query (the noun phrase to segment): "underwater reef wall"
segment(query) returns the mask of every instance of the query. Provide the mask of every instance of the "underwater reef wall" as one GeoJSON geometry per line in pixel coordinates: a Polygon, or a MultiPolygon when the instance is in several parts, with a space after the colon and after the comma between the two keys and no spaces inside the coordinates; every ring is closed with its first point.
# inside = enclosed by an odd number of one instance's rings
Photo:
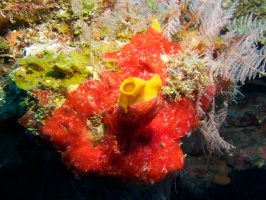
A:
{"type": "MultiPolygon", "coordinates": [[[[15,118],[27,129],[28,137],[42,142],[53,148],[60,155],[65,166],[78,177],[83,178],[94,176],[115,178],[129,183],[153,185],[169,180],[168,184],[183,170],[186,161],[181,144],[181,139],[194,134],[203,138],[202,146],[209,155],[223,154],[230,155],[238,145],[233,141],[224,139],[220,134],[227,116],[231,114],[228,106],[239,97],[239,85],[245,85],[248,80],[265,76],[265,22],[259,13],[248,14],[244,16],[239,16],[239,10],[246,3],[223,1],[180,1],[176,0],[162,1],[143,0],[139,1],[85,1],[63,1],[1,2],[0,26],[8,28],[2,32],[0,40],[1,63],[1,90],[0,94],[1,120],[15,118]]],[[[229,172],[225,170],[206,179],[219,184],[230,184],[229,172]]],[[[188,152],[193,149],[193,144],[182,147],[188,152]]],[[[245,165],[239,155],[239,166],[245,165]]],[[[258,165],[265,166],[263,157],[258,165]]]]}

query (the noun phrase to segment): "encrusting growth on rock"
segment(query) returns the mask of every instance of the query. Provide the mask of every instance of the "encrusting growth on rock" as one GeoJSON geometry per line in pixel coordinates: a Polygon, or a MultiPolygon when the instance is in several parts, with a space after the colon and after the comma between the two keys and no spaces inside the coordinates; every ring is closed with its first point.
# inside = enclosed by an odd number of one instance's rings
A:
{"type": "MultiPolygon", "coordinates": [[[[185,157],[180,146],[180,139],[199,128],[202,132],[210,152],[229,151],[233,146],[224,141],[219,134],[219,128],[225,118],[228,102],[237,94],[237,82],[244,84],[245,80],[259,76],[265,76],[265,48],[257,49],[258,43],[265,32],[265,23],[256,19],[251,15],[238,20],[230,21],[235,9],[236,3],[224,10],[221,5],[223,1],[205,0],[134,1],[125,0],[111,1],[72,1],[62,4],[64,8],[54,8],[55,12],[51,16],[53,24],[42,24],[23,32],[16,36],[15,41],[27,36],[29,47],[25,48],[25,57],[17,61],[14,69],[9,76],[19,88],[28,92],[23,104],[28,111],[20,118],[19,122],[40,137],[51,143],[61,155],[65,165],[79,177],[92,175],[115,177],[135,183],[157,183],[167,177],[183,169],[185,157]],[[218,94],[224,102],[218,110],[215,104],[218,94]]],[[[9,47],[18,50],[20,46],[8,41],[1,42],[0,52],[9,52],[9,47]]]]}

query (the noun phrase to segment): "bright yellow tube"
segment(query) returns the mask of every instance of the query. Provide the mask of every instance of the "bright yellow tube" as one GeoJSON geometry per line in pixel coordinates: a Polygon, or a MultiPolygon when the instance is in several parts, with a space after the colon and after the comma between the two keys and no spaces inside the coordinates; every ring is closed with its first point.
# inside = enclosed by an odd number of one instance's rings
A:
{"type": "Polygon", "coordinates": [[[120,86],[120,91],[121,93],[117,104],[124,108],[124,109],[127,114],[128,110],[127,107],[131,105],[145,101],[148,101],[157,96],[158,96],[162,86],[162,82],[159,76],[160,75],[154,75],[151,79],[146,81],[140,78],[132,77],[125,79],[120,86]]]}

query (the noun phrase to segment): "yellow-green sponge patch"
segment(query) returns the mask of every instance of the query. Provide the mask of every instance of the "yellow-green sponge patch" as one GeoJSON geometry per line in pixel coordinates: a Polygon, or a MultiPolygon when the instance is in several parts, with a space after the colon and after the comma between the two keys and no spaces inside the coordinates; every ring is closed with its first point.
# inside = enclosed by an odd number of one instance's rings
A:
{"type": "Polygon", "coordinates": [[[74,85],[79,84],[85,79],[92,75],[92,69],[89,57],[89,55],[85,55],[77,51],[72,51],[67,54],[62,51],[58,53],[50,52],[45,52],[45,53],[42,57],[28,56],[22,59],[17,62],[18,68],[14,70],[11,76],[13,80],[20,89],[26,90],[30,90],[39,86],[49,87],[58,90],[66,90],[70,85],[74,85]]]}

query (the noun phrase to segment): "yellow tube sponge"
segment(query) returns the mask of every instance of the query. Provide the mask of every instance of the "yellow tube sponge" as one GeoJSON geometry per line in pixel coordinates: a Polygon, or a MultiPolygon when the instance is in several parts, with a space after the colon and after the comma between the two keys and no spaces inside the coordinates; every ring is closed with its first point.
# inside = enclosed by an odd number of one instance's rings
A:
{"type": "Polygon", "coordinates": [[[162,86],[162,82],[159,76],[160,75],[154,75],[151,79],[146,81],[140,78],[132,77],[125,79],[120,86],[120,91],[121,93],[117,104],[124,108],[124,109],[127,114],[127,107],[134,104],[146,101],[148,101],[157,96],[158,96],[159,92],[160,91],[162,86]]]}
{"type": "Polygon", "coordinates": [[[158,21],[156,20],[158,19],[152,19],[151,22],[152,20],[151,27],[159,33],[162,33],[162,30],[160,25],[158,21]]]}

